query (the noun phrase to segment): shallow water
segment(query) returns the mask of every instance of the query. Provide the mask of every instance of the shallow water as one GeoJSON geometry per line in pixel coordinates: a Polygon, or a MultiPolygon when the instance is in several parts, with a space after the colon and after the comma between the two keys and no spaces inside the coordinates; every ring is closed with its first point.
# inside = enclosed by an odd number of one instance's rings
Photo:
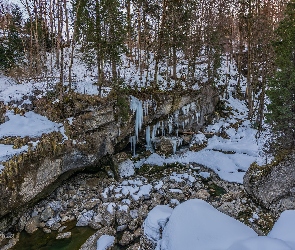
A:
{"type": "Polygon", "coordinates": [[[11,249],[16,250],[78,250],[81,246],[91,235],[95,233],[95,231],[89,227],[74,227],[75,223],[67,224],[67,228],[62,232],[71,232],[72,234],[71,238],[58,240],[55,239],[58,233],[55,231],[49,234],[45,233],[40,229],[33,233],[34,234],[29,234],[24,231],[21,232],[19,242],[11,249]]]}

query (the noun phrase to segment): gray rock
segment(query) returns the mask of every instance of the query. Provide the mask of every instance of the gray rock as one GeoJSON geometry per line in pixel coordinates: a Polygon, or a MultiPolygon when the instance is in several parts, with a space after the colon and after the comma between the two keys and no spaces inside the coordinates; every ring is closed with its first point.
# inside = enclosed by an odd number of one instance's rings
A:
{"type": "Polygon", "coordinates": [[[59,233],[56,238],[57,239],[67,239],[71,237],[71,232],[66,232],[64,233],[59,233]]]}
{"type": "MultiPolygon", "coordinates": [[[[292,152],[283,160],[277,164],[273,164],[261,167],[254,164],[252,164],[245,174],[244,179],[244,186],[247,193],[253,198],[266,208],[270,208],[272,204],[277,203],[281,200],[293,196],[292,191],[295,186],[295,152],[292,152]]],[[[288,202],[289,203],[288,207],[291,207],[295,205],[290,206],[290,203],[294,203],[294,200],[289,199],[288,202]]]]}
{"type": "Polygon", "coordinates": [[[40,217],[41,221],[47,221],[52,218],[54,217],[54,213],[53,209],[49,206],[47,206],[41,214],[40,217]]]}

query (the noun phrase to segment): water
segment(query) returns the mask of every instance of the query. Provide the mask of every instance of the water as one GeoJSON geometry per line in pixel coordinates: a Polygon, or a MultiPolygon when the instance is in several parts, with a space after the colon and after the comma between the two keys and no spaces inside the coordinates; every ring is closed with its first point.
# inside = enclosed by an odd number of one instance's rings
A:
{"type": "Polygon", "coordinates": [[[19,242],[11,249],[16,250],[78,250],[85,241],[92,235],[97,232],[89,227],[75,227],[76,222],[72,222],[67,224],[67,228],[62,232],[71,232],[72,234],[71,238],[58,240],[55,239],[58,233],[55,231],[49,234],[44,233],[41,229],[38,230],[32,234],[29,234],[24,231],[21,232],[19,242]]]}

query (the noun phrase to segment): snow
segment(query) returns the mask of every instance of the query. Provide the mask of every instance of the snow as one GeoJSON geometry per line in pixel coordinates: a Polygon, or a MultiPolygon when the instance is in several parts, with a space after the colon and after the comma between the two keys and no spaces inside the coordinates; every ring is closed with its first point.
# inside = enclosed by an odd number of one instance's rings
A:
{"type": "Polygon", "coordinates": [[[265,249],[270,250],[292,250],[284,241],[277,239],[273,239],[266,236],[262,236],[258,237],[255,237],[246,239],[235,243],[230,247],[226,250],[261,250],[265,249]]]}
{"type": "Polygon", "coordinates": [[[115,237],[113,236],[106,235],[102,235],[97,241],[97,250],[105,250],[109,247],[113,245],[115,241],[115,237]]]}
{"type": "MultiPolygon", "coordinates": [[[[176,163],[187,164],[195,163],[203,165],[211,169],[223,179],[230,182],[243,183],[243,178],[245,173],[251,164],[255,162],[259,165],[265,164],[270,158],[265,156],[263,150],[267,137],[266,132],[261,134],[260,138],[257,138],[258,131],[252,127],[251,123],[247,119],[248,109],[244,101],[241,101],[230,97],[226,101],[228,106],[232,108],[232,115],[226,118],[222,118],[210,125],[205,129],[207,133],[215,133],[224,132],[229,136],[224,138],[215,134],[212,138],[207,139],[203,133],[199,133],[193,136],[191,144],[202,144],[207,141],[206,147],[197,152],[188,150],[166,158],[155,153],[151,154],[148,158],[139,161],[135,164],[137,168],[144,164],[163,166],[166,164],[176,163]]],[[[181,111],[186,114],[193,104],[185,106],[181,111]]],[[[160,125],[159,124],[153,128],[152,139],[153,139],[155,132],[160,125]]]]}
{"type": "Polygon", "coordinates": [[[38,137],[45,133],[49,133],[55,131],[60,131],[62,125],[57,123],[52,122],[45,117],[35,113],[31,111],[26,113],[22,116],[11,111],[7,111],[5,115],[10,119],[6,122],[0,125],[0,138],[8,136],[18,136],[23,137],[27,136],[32,137],[38,137]]]}
{"type": "Polygon", "coordinates": [[[282,240],[286,242],[291,248],[291,249],[295,250],[295,210],[285,210],[280,216],[278,220],[273,227],[273,228],[268,235],[270,237],[282,240]]]}
{"type": "MultiPolygon", "coordinates": [[[[64,125],[50,121],[47,117],[42,116],[32,111],[27,112],[23,115],[15,114],[13,111],[9,110],[5,112],[6,122],[0,125],[0,138],[3,138],[11,136],[18,137],[22,137],[22,138],[27,136],[31,138],[36,138],[40,137],[44,134],[47,134],[55,131],[59,132],[63,135],[64,139],[68,139],[64,131],[64,125]]],[[[8,160],[13,156],[27,151],[29,147],[25,145],[20,148],[13,149],[13,145],[8,145],[0,144],[0,162],[4,162],[8,160]]],[[[0,173],[2,169],[3,171],[4,166],[0,164],[0,173]]],[[[36,146],[37,142],[32,142],[33,146],[36,146]]]]}
{"type": "Polygon", "coordinates": [[[198,174],[202,177],[206,179],[210,177],[210,173],[208,172],[201,172],[198,174]]]}
{"type": "Polygon", "coordinates": [[[157,242],[160,238],[160,230],[162,230],[166,224],[173,210],[172,208],[167,205],[158,205],[152,209],[145,220],[143,225],[144,233],[148,238],[154,242],[157,242]]]}
{"type": "Polygon", "coordinates": [[[129,159],[119,164],[118,168],[120,177],[122,178],[123,177],[128,177],[134,175],[135,171],[134,170],[134,163],[129,159]]]}
{"type": "Polygon", "coordinates": [[[234,242],[256,236],[256,233],[250,228],[238,221],[220,212],[204,201],[196,199],[185,202],[177,206],[173,211],[166,226],[163,231],[162,239],[158,243],[157,250],[178,250],[182,249],[191,250],[213,250],[215,249],[224,250],[231,246],[234,242]]]}
{"type": "MultiPolygon", "coordinates": [[[[171,200],[171,204],[177,205],[174,210],[167,205],[158,205],[150,211],[143,225],[144,233],[149,239],[157,245],[156,250],[226,250],[295,250],[295,210],[291,210],[283,212],[270,233],[266,236],[258,236],[251,228],[240,222],[219,211],[205,201],[198,199],[192,199],[181,204],[176,200],[171,200]]],[[[252,217],[258,217],[254,213],[252,217]]]]}

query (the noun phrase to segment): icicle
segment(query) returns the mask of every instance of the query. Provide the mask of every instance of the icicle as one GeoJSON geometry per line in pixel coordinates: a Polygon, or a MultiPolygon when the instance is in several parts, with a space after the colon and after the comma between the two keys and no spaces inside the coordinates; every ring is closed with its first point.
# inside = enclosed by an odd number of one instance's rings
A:
{"type": "Polygon", "coordinates": [[[152,148],[151,141],[150,130],[150,126],[147,126],[146,129],[146,149],[148,150],[152,148]]]}
{"type": "Polygon", "coordinates": [[[175,111],[174,116],[174,121],[176,126],[178,127],[179,125],[179,111],[177,111],[179,110],[175,111]]]}
{"type": "Polygon", "coordinates": [[[172,117],[169,117],[168,122],[168,133],[171,134],[173,130],[173,121],[172,117]]]}
{"type": "Polygon", "coordinates": [[[130,136],[129,141],[131,145],[131,152],[133,152],[133,156],[135,156],[136,152],[136,136],[130,136]]]}
{"type": "Polygon", "coordinates": [[[131,96],[130,105],[130,109],[134,112],[136,112],[135,129],[136,140],[138,140],[138,135],[143,123],[143,113],[142,102],[135,97],[131,96]]]}
{"type": "Polygon", "coordinates": [[[171,140],[173,147],[173,154],[175,154],[176,153],[177,141],[175,140],[171,140]]]}
{"type": "Polygon", "coordinates": [[[162,121],[161,129],[162,131],[162,136],[165,136],[165,132],[164,121],[162,121]]]}

